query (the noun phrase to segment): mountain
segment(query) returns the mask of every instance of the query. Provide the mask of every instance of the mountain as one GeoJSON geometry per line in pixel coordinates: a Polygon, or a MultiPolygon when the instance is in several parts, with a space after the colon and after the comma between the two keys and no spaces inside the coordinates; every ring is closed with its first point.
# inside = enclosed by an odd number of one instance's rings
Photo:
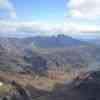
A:
{"type": "Polygon", "coordinates": [[[0,59],[0,70],[7,71],[22,72],[20,71],[24,72],[25,69],[23,68],[29,67],[29,69],[31,65],[24,60],[24,58],[26,55],[28,51],[28,49],[26,45],[28,44],[24,45],[25,44],[19,41],[21,39],[11,38],[0,38],[0,48],[1,52],[0,59]]]}
{"type": "Polygon", "coordinates": [[[99,89],[100,85],[100,71],[91,71],[93,72],[88,72],[83,74],[81,77],[81,75],[77,76],[81,78],[77,78],[70,83],[64,86],[61,86],[63,87],[59,86],[60,87],[62,87],[58,89],[57,87],[56,90],[57,88],[56,93],[54,92],[52,99],[53,98],[55,98],[55,100],[74,100],[72,99],[77,100],[99,100],[100,98],[99,91],[100,93],[100,87],[99,89]]]}
{"type": "Polygon", "coordinates": [[[11,48],[11,50],[13,46],[13,48],[26,49],[26,48],[31,49],[32,47],[35,48],[65,48],[69,46],[69,47],[73,46],[77,46],[89,44],[87,42],[76,39],[65,35],[58,35],[56,36],[41,36],[27,37],[20,38],[16,37],[0,37],[0,43],[5,47],[7,48],[5,49],[11,48]]]}
{"type": "MultiPolygon", "coordinates": [[[[92,71],[88,72],[80,73],[76,78],[72,80],[68,83],[62,84],[55,84],[54,89],[53,87],[52,91],[41,90],[36,88],[29,84],[29,81],[25,87],[23,82],[23,84],[19,84],[19,79],[16,83],[16,81],[10,81],[1,83],[3,84],[3,86],[4,90],[2,92],[0,88],[0,99],[3,100],[99,100],[100,98],[100,71],[92,71]]],[[[22,81],[21,79],[20,81],[22,81]]]]}
{"type": "Polygon", "coordinates": [[[80,39],[81,41],[85,41],[89,43],[96,44],[94,45],[99,45],[100,47],[100,37],[99,36],[97,37],[92,38],[86,39],[88,38],[80,39]]]}
{"type": "Polygon", "coordinates": [[[93,39],[88,41],[91,43],[92,43],[96,44],[100,46],[100,39],[93,39]]]}
{"type": "Polygon", "coordinates": [[[36,36],[38,37],[17,38],[0,37],[0,90],[0,99],[3,100],[74,100],[99,100],[100,98],[99,94],[100,90],[100,71],[94,71],[100,69],[100,47],[97,45],[85,41],[79,40],[67,36],[61,35],[57,35],[59,36],[48,37],[36,36]]]}
{"type": "Polygon", "coordinates": [[[53,72],[55,73],[55,70],[58,70],[59,73],[58,74],[62,72],[62,71],[65,72],[72,70],[70,69],[75,69],[86,68],[90,67],[90,69],[94,69],[94,65],[97,69],[100,65],[100,52],[99,54],[100,49],[99,47],[91,43],[86,42],[72,38],[68,36],[63,35],[59,35],[57,36],[53,36],[45,37],[41,36],[22,38],[14,38],[4,37],[0,37],[0,42],[2,53],[2,54],[0,57],[1,61],[0,59],[1,66],[0,64],[0,70],[8,70],[18,72],[35,72],[36,74],[40,74],[44,75],[48,74],[48,70],[50,73],[53,72]]]}
{"type": "Polygon", "coordinates": [[[80,40],[75,39],[71,37],[64,35],[58,35],[56,36],[50,36],[46,37],[45,35],[45,37],[41,36],[40,37],[38,36],[33,38],[33,42],[35,46],[42,48],[61,48],[69,46],[75,46],[73,45],[78,46],[86,43],[80,40]]]}

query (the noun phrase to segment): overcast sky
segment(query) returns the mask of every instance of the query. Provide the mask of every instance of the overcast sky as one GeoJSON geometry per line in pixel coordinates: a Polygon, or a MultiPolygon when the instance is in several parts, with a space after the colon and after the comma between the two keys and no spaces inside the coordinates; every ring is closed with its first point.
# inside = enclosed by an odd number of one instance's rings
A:
{"type": "Polygon", "coordinates": [[[82,35],[91,37],[94,36],[100,36],[100,0],[0,0],[0,33],[5,34],[26,34],[26,35],[30,34],[39,35],[37,34],[44,35],[53,35],[62,33],[64,34],[76,36],[82,36],[82,35]]]}

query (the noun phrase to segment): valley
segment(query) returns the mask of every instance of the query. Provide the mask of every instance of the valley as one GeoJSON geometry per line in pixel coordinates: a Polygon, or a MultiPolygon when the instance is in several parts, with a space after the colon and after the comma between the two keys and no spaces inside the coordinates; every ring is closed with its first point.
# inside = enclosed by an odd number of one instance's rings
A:
{"type": "MultiPolygon", "coordinates": [[[[66,36],[62,35],[58,36],[50,37],[38,37],[16,38],[0,37],[0,81],[3,85],[1,86],[0,93],[0,99],[3,100],[54,100],[64,100],[68,97],[68,100],[73,100],[72,96],[71,95],[75,96],[76,100],[83,100],[83,92],[79,96],[79,91],[84,91],[79,89],[82,89],[76,86],[80,86],[82,82],[82,86],[84,86],[85,79],[90,82],[91,81],[89,80],[93,78],[87,78],[88,76],[89,75],[91,76],[91,72],[95,73],[94,72],[94,71],[99,70],[100,62],[100,47],[97,45],[84,41],[77,40],[71,37],[66,36]],[[4,91],[1,93],[2,87],[4,91]],[[79,99],[81,95],[82,95],[82,99],[79,99]],[[71,89],[73,86],[74,90],[71,89]],[[90,74],[87,74],[87,72],[90,73],[90,74]],[[45,42],[48,41],[47,43],[45,42]],[[85,73],[83,74],[80,73],[85,73]],[[71,92],[72,94],[69,93],[71,92]]],[[[93,79],[94,85],[98,83],[94,83],[94,77],[93,79]]],[[[91,83],[87,83],[86,82],[86,87],[87,85],[91,83]]],[[[89,99],[84,99],[87,100],[89,99]]]]}

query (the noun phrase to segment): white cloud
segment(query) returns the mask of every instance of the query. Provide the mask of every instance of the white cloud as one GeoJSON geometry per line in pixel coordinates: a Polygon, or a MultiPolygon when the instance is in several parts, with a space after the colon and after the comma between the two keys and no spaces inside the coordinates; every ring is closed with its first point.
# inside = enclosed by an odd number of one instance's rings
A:
{"type": "Polygon", "coordinates": [[[28,34],[32,33],[30,34],[37,35],[54,35],[54,32],[56,34],[58,30],[61,31],[62,31],[61,27],[62,25],[55,24],[57,25],[53,24],[49,24],[40,22],[30,22],[24,21],[26,22],[20,21],[11,21],[4,20],[0,21],[0,33],[5,33],[3,34],[12,33],[12,34],[19,33],[20,34],[24,32],[24,33],[28,34]]]}
{"type": "Polygon", "coordinates": [[[67,4],[69,11],[69,12],[72,17],[81,18],[95,19],[99,17],[100,15],[100,0],[69,0],[68,4],[67,4]]]}
{"type": "Polygon", "coordinates": [[[4,34],[9,34],[7,33],[13,34],[11,35],[17,34],[21,35],[23,33],[27,35],[29,34],[30,36],[30,34],[37,35],[55,35],[63,33],[64,34],[69,35],[73,35],[90,34],[90,35],[95,34],[95,35],[100,32],[100,25],[90,25],[74,23],[67,23],[63,25],[62,23],[62,25],[58,24],[50,24],[39,22],[23,22],[19,21],[21,22],[17,21],[16,22],[14,21],[2,21],[4,20],[0,21],[0,35],[1,33],[4,34]]]}
{"type": "MultiPolygon", "coordinates": [[[[61,33],[69,35],[84,34],[98,34],[96,33],[100,32],[100,25],[91,24],[83,23],[77,22],[77,18],[94,19],[98,18],[100,15],[100,0],[69,0],[68,4],[67,5],[68,11],[69,9],[70,17],[72,18],[66,18],[67,22],[66,20],[65,24],[49,24],[42,22],[26,22],[16,21],[12,20],[14,21],[9,21],[5,20],[4,22],[4,20],[0,21],[0,36],[1,34],[1,33],[5,33],[5,34],[9,33],[13,34],[18,33],[16,34],[20,33],[18,34],[24,33],[31,34],[29,33],[33,34],[48,35],[60,34],[61,33]],[[71,20],[74,19],[71,17],[74,17],[75,19],[75,21],[71,20]]],[[[11,18],[16,18],[16,12],[15,7],[11,1],[9,0],[0,0],[0,10],[2,10],[8,13],[11,18]]]]}
{"type": "Polygon", "coordinates": [[[0,0],[0,10],[1,10],[5,12],[12,18],[16,18],[16,13],[15,8],[13,4],[10,0],[0,0]]]}

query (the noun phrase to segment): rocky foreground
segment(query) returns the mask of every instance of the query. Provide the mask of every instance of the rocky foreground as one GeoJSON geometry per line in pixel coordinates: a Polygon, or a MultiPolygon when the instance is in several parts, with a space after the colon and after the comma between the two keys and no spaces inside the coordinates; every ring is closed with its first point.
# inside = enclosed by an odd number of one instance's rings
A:
{"type": "Polygon", "coordinates": [[[19,82],[19,80],[15,81],[17,80],[12,80],[6,79],[6,80],[2,77],[0,77],[0,100],[100,100],[100,71],[93,71],[95,72],[91,72],[83,73],[79,74],[74,80],[67,84],[55,84],[55,86],[52,90],[52,91],[45,90],[34,87],[32,84],[28,84],[29,83],[31,82],[27,82],[27,84],[25,84],[24,85],[19,82]]]}

